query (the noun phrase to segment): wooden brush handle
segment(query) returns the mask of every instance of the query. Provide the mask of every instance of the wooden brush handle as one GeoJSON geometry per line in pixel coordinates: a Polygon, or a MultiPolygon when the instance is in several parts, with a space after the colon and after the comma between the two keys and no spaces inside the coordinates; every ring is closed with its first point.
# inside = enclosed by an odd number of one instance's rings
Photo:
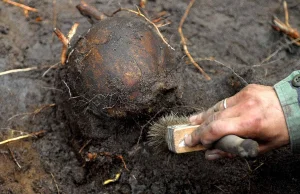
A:
{"type": "MultiPolygon", "coordinates": [[[[251,139],[244,139],[235,135],[228,135],[223,137],[214,143],[212,147],[223,151],[237,155],[241,157],[256,157],[258,154],[258,143],[251,139]]],[[[199,125],[190,125],[180,125],[168,126],[167,130],[166,141],[167,141],[169,150],[175,153],[183,153],[203,150],[208,149],[200,144],[193,147],[189,147],[184,144],[184,136],[191,133],[199,127],[199,125]]]]}
{"type": "Polygon", "coordinates": [[[216,142],[213,146],[214,148],[230,153],[237,155],[241,157],[256,157],[258,154],[258,148],[259,146],[257,142],[251,139],[244,139],[235,135],[229,135],[225,136],[216,142]]]}

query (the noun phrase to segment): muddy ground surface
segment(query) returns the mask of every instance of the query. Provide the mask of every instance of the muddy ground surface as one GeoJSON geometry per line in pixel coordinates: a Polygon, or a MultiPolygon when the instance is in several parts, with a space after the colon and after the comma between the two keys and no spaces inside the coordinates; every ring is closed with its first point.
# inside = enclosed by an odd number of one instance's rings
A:
{"type": "MultiPolygon", "coordinates": [[[[299,156],[293,155],[288,147],[273,151],[254,160],[237,159],[226,159],[210,162],[205,160],[203,152],[178,155],[168,153],[154,154],[154,150],[148,147],[146,135],[149,126],[148,121],[155,121],[159,115],[146,119],[126,123],[121,127],[111,127],[108,138],[98,140],[93,138],[79,155],[79,149],[91,139],[72,137],[68,123],[57,96],[68,92],[67,91],[56,88],[58,67],[44,73],[51,66],[60,61],[61,43],[53,35],[52,31],[54,24],[66,34],[74,22],[80,23],[76,37],[86,31],[90,26],[86,19],[78,13],[75,6],[80,1],[70,0],[61,0],[56,2],[56,8],[53,13],[53,0],[23,0],[22,2],[38,9],[39,13],[29,13],[29,19],[25,17],[22,9],[0,2],[0,71],[38,66],[36,70],[0,76],[0,124],[1,140],[20,135],[22,132],[47,131],[43,137],[19,141],[0,147],[0,193],[146,193],[299,193],[300,165],[299,156]],[[87,152],[103,153],[92,162],[85,162],[87,152]],[[54,102],[56,106],[43,109],[39,114],[22,114],[32,112],[40,107],[54,102]],[[104,181],[113,177],[121,171],[119,181],[103,186],[104,181]],[[128,170],[124,168],[122,161],[115,156],[122,155],[126,163],[128,170]],[[56,12],[57,20],[52,16],[56,12]]],[[[168,11],[171,24],[161,29],[164,34],[176,51],[178,59],[178,81],[182,92],[180,103],[171,110],[181,113],[190,113],[207,108],[223,98],[233,95],[244,86],[244,82],[237,78],[228,67],[232,69],[249,83],[258,83],[272,85],[285,77],[294,70],[300,69],[299,57],[300,51],[299,47],[290,44],[288,39],[271,28],[270,23],[273,14],[282,19],[284,15],[281,2],[273,0],[259,1],[235,0],[196,1],[187,19],[183,29],[188,41],[190,51],[195,58],[212,57],[228,66],[222,66],[210,61],[200,61],[199,63],[213,79],[207,82],[195,67],[185,64],[186,58],[181,50],[177,27],[189,1],[173,0],[151,0],[146,7],[150,16],[163,11],[168,11]]],[[[107,14],[111,13],[120,6],[134,9],[137,0],[92,0],[88,2],[107,14]]],[[[291,25],[300,29],[300,4],[295,0],[288,1],[291,25]]]]}

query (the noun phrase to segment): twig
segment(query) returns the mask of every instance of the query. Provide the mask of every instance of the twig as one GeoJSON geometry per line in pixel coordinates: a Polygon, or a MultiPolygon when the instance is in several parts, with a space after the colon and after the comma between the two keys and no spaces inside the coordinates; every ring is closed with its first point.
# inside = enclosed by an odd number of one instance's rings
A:
{"type": "Polygon", "coordinates": [[[157,24],[157,27],[160,28],[171,24],[171,22],[169,21],[165,22],[167,23],[163,23],[157,24]]]}
{"type": "Polygon", "coordinates": [[[144,128],[152,122],[156,117],[156,116],[164,110],[164,108],[163,108],[157,112],[151,119],[147,121],[147,123],[142,126],[141,127],[140,134],[138,140],[136,144],[138,147],[140,140],[141,140],[144,128]]]}
{"type": "Polygon", "coordinates": [[[58,28],[54,28],[54,32],[59,39],[62,43],[63,45],[61,55],[61,64],[65,65],[63,64],[65,64],[67,51],[69,41],[68,40],[65,36],[58,28]]]}
{"type": "Polygon", "coordinates": [[[222,192],[224,193],[228,193],[220,187],[221,186],[213,185],[222,192]]]}
{"type": "MultiPolygon", "coordinates": [[[[25,17],[28,18],[29,16],[29,11],[25,9],[23,9],[25,17]]],[[[23,5],[24,0],[20,0],[20,4],[21,2],[23,5]]]]}
{"type": "Polygon", "coordinates": [[[93,23],[92,17],[93,18],[96,20],[102,20],[106,18],[106,16],[97,9],[95,7],[91,6],[82,0],[81,0],[80,5],[79,3],[76,7],[80,13],[82,15],[86,17],[88,17],[90,23],[93,23]]]}
{"type": "MultiPolygon", "coordinates": [[[[9,121],[15,118],[16,117],[26,115],[32,115],[34,116],[38,114],[43,110],[47,108],[56,106],[57,105],[53,103],[51,104],[44,105],[36,109],[32,112],[27,113],[23,113],[17,114],[9,118],[7,121],[9,121]]],[[[23,116],[22,120],[24,118],[23,116]]]]}
{"type": "Polygon", "coordinates": [[[22,139],[23,139],[36,136],[42,134],[46,132],[47,131],[43,130],[41,131],[40,131],[32,133],[25,135],[24,135],[17,137],[8,139],[0,142],[0,145],[6,144],[8,143],[22,139]]]}
{"type": "Polygon", "coordinates": [[[50,173],[52,177],[53,181],[55,184],[57,190],[57,194],[60,194],[60,190],[57,183],[55,178],[53,174],[51,173],[50,173]]]}
{"type": "MultiPolygon", "coordinates": [[[[274,16],[273,18],[273,22],[272,26],[275,30],[283,33],[287,35],[292,40],[300,38],[300,35],[297,29],[291,27],[289,23],[289,16],[288,12],[287,3],[286,1],[283,1],[283,5],[285,14],[285,23],[284,23],[278,19],[278,18],[274,16]]],[[[300,42],[298,41],[294,43],[297,45],[300,46],[300,42]]]]}
{"type": "Polygon", "coordinates": [[[29,67],[30,68],[16,69],[9,70],[2,72],[0,72],[0,76],[10,74],[24,72],[35,70],[47,68],[51,67],[52,66],[44,65],[46,66],[37,67],[39,66],[29,67]]]}
{"type": "Polygon", "coordinates": [[[122,155],[117,155],[115,156],[121,160],[123,164],[125,169],[128,171],[130,170],[128,169],[124,159],[122,155]]]}
{"type": "Polygon", "coordinates": [[[21,170],[22,167],[21,166],[16,159],[11,149],[9,147],[8,149],[14,161],[21,170]]]}
{"type": "Polygon", "coordinates": [[[259,64],[251,66],[253,67],[257,67],[261,66],[266,62],[268,61],[276,55],[283,49],[287,48],[291,45],[297,43],[299,40],[300,42],[300,36],[299,38],[292,40],[281,46],[271,54],[269,56],[262,60],[263,61],[259,64]]]}
{"type": "Polygon", "coordinates": [[[5,2],[15,6],[20,7],[26,10],[34,12],[38,12],[39,11],[35,8],[30,7],[23,4],[19,3],[9,0],[2,0],[5,2]]]}
{"type": "Polygon", "coordinates": [[[145,8],[147,3],[147,0],[140,0],[140,6],[141,8],[145,8]]]}
{"type": "Polygon", "coordinates": [[[79,151],[79,155],[83,150],[92,140],[93,139],[91,139],[89,140],[83,145],[79,151]]]}
{"type": "Polygon", "coordinates": [[[70,98],[72,98],[72,94],[70,89],[66,82],[63,80],[62,81],[65,85],[67,87],[70,98]]]}
{"type": "Polygon", "coordinates": [[[156,30],[158,34],[162,40],[167,46],[173,50],[175,50],[166,40],[162,34],[157,26],[143,14],[140,11],[138,7],[137,6],[138,11],[131,10],[126,8],[120,8],[113,13],[112,15],[113,15],[121,11],[127,11],[135,14],[142,17],[148,22],[152,25],[153,25],[156,30]]]}
{"type": "Polygon", "coordinates": [[[56,63],[53,65],[52,65],[43,73],[42,77],[46,77],[44,76],[52,69],[57,67],[60,63],[59,61],[58,63],[56,63]]]}
{"type": "Polygon", "coordinates": [[[71,39],[72,39],[76,32],[79,25],[79,23],[74,23],[69,32],[67,36],[68,44],[70,44],[71,39]]]}
{"type": "Polygon", "coordinates": [[[58,28],[54,28],[54,32],[59,39],[62,43],[63,45],[61,55],[61,64],[63,64],[64,65],[67,59],[67,53],[68,47],[72,38],[76,32],[77,29],[79,24],[78,23],[74,23],[69,32],[67,38],[58,28]]]}
{"type": "MultiPolygon", "coordinates": [[[[56,0],[52,0],[52,9],[53,7],[52,13],[53,17],[52,15],[53,19],[53,29],[55,29],[57,24],[57,15],[56,4],[56,0]]],[[[52,39],[51,40],[53,44],[54,38],[54,32],[52,35],[52,39]]]]}
{"type": "Polygon", "coordinates": [[[287,6],[287,2],[285,1],[283,1],[283,5],[285,14],[285,24],[289,27],[290,27],[289,20],[289,16],[287,6]]]}
{"type": "Polygon", "coordinates": [[[187,47],[187,43],[183,33],[182,31],[182,27],[186,18],[187,18],[189,12],[191,8],[195,1],[196,0],[191,0],[182,18],[181,19],[178,29],[178,31],[181,37],[181,43],[183,47],[183,49],[185,53],[188,57],[192,64],[204,75],[207,80],[211,80],[210,76],[195,62],[193,58],[189,52],[187,47]]]}
{"type": "MultiPolygon", "coordinates": [[[[21,113],[19,114],[14,115],[7,120],[8,121],[9,121],[17,117],[22,116],[29,115],[33,113],[21,113]]],[[[24,117],[23,116],[23,118],[24,118],[24,117]]]]}
{"type": "Polygon", "coordinates": [[[262,161],[259,166],[258,166],[252,171],[255,171],[264,165],[264,163],[262,161]]]}
{"type": "Polygon", "coordinates": [[[229,69],[233,74],[243,82],[244,82],[245,85],[248,85],[248,82],[234,71],[232,68],[217,60],[212,57],[209,57],[205,58],[197,58],[194,60],[199,61],[211,61],[216,63],[224,67],[229,69]]]}
{"type": "Polygon", "coordinates": [[[57,105],[53,103],[51,104],[43,105],[43,106],[37,109],[32,113],[34,118],[37,114],[38,114],[45,109],[56,106],[57,105]]]}
{"type": "Polygon", "coordinates": [[[0,76],[14,73],[25,72],[35,70],[39,68],[37,67],[29,67],[31,68],[18,69],[14,69],[2,72],[0,72],[0,76]]]}

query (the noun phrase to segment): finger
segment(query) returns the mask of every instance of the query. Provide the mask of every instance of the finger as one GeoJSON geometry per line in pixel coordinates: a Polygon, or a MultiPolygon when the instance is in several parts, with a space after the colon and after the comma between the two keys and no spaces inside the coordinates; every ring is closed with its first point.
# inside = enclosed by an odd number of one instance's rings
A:
{"type": "MultiPolygon", "coordinates": [[[[200,125],[193,133],[185,137],[185,144],[189,146],[194,146],[200,143],[209,148],[213,142],[210,141],[206,143],[201,141],[207,137],[202,135],[206,133],[212,132],[212,126],[217,125],[213,123],[215,123],[221,120],[221,124],[218,125],[214,132],[217,130],[228,129],[226,128],[235,127],[233,126],[234,124],[233,123],[229,123],[223,122],[223,120],[227,120],[231,118],[239,118],[240,112],[239,108],[238,106],[234,106],[223,111],[212,114],[209,118],[205,120],[205,122],[200,125]]],[[[219,136],[214,139],[219,139],[223,136],[219,136]]],[[[231,121],[233,122],[237,119],[235,119],[231,121]]],[[[214,135],[216,135],[215,134],[211,134],[214,135]]]]}
{"type": "Polygon", "coordinates": [[[255,121],[248,121],[252,119],[246,118],[248,119],[246,119],[242,117],[233,117],[235,118],[222,119],[214,121],[201,128],[199,126],[199,132],[198,130],[197,135],[201,137],[200,138],[201,143],[205,146],[209,146],[216,141],[223,137],[227,135],[236,135],[243,138],[249,138],[256,139],[258,135],[259,130],[257,130],[257,125],[251,124],[255,121]]]}
{"type": "Polygon", "coordinates": [[[232,118],[217,120],[210,123],[204,122],[204,124],[200,125],[192,134],[186,137],[185,141],[188,146],[193,146],[202,143],[204,146],[209,148],[214,142],[227,135],[236,135],[242,137],[249,138],[247,137],[253,138],[257,137],[256,136],[255,130],[251,129],[251,126],[247,125],[246,126],[247,122],[246,121],[245,123],[241,117],[234,117],[236,118],[232,118]]]}
{"type": "Polygon", "coordinates": [[[259,148],[258,150],[259,154],[263,154],[271,150],[273,150],[279,148],[280,146],[279,147],[277,142],[269,142],[267,143],[261,143],[259,144],[259,148]]]}
{"type": "Polygon", "coordinates": [[[218,111],[222,111],[228,108],[235,106],[237,104],[238,104],[237,98],[235,94],[234,96],[232,96],[221,101],[216,104],[217,108],[218,106],[218,111]]]}
{"type": "Polygon", "coordinates": [[[201,143],[201,134],[204,129],[207,128],[207,124],[209,123],[205,122],[203,123],[194,131],[190,134],[185,137],[184,140],[185,144],[190,147],[194,146],[201,143]]]}
{"type": "Polygon", "coordinates": [[[196,125],[202,124],[206,119],[216,112],[222,111],[225,110],[225,104],[227,109],[228,108],[232,107],[236,104],[237,104],[236,100],[236,96],[232,96],[232,97],[225,99],[221,101],[220,101],[206,111],[190,117],[189,120],[191,124],[196,125]]]}
{"type": "Polygon", "coordinates": [[[214,150],[207,150],[205,153],[205,158],[208,160],[214,160],[226,157],[231,158],[235,157],[234,155],[223,151],[216,149],[212,149],[214,150]]]}
{"type": "Polygon", "coordinates": [[[225,119],[239,117],[241,115],[241,111],[240,107],[236,106],[232,106],[234,107],[231,107],[222,111],[221,111],[214,113],[207,118],[206,121],[206,122],[210,123],[215,121],[225,119]]]}

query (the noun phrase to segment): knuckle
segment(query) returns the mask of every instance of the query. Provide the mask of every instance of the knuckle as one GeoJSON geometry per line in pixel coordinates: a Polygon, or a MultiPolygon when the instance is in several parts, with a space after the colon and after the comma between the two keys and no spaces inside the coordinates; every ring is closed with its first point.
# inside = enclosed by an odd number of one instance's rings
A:
{"type": "Polygon", "coordinates": [[[198,114],[197,116],[196,114],[196,119],[194,120],[198,121],[201,121],[202,117],[202,114],[198,114]]]}
{"type": "Polygon", "coordinates": [[[225,118],[225,113],[223,112],[219,112],[215,114],[215,120],[219,120],[225,118]]]}
{"type": "Polygon", "coordinates": [[[251,97],[255,95],[256,88],[257,88],[256,84],[249,84],[248,86],[244,88],[241,92],[241,97],[242,99],[246,99],[251,97]]]}
{"type": "Polygon", "coordinates": [[[258,108],[260,105],[260,100],[257,98],[249,98],[249,99],[245,101],[244,106],[245,110],[253,109],[254,108],[258,108]]]}
{"type": "Polygon", "coordinates": [[[260,131],[262,124],[262,120],[263,120],[260,116],[254,115],[250,115],[250,116],[244,119],[242,128],[249,129],[253,131],[254,133],[258,133],[256,132],[260,131]]]}
{"type": "Polygon", "coordinates": [[[206,147],[210,145],[211,144],[210,141],[206,140],[202,138],[200,140],[202,145],[206,147]]]}
{"type": "Polygon", "coordinates": [[[211,136],[216,137],[220,134],[220,130],[219,123],[220,122],[216,121],[210,124],[209,133],[211,136]]]}

